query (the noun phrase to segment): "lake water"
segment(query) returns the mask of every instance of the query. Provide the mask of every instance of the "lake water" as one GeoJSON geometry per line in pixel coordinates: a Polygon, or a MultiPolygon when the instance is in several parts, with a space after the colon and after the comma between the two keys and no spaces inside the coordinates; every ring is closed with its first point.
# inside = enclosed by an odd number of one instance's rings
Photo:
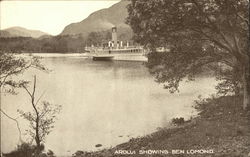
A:
{"type": "MultiPolygon", "coordinates": [[[[95,144],[102,144],[104,148],[111,147],[126,141],[133,137],[142,136],[156,131],[157,127],[165,127],[173,117],[183,117],[188,118],[196,113],[192,106],[194,101],[199,94],[205,97],[214,93],[214,86],[216,82],[213,78],[200,78],[193,82],[185,82],[180,85],[180,93],[171,94],[160,85],[155,82],[153,76],[150,75],[146,67],[140,62],[124,62],[120,61],[108,62],[95,61],[82,57],[46,57],[41,60],[52,72],[46,73],[36,70],[29,70],[18,77],[32,81],[33,75],[37,75],[37,97],[44,93],[42,99],[52,103],[62,105],[62,110],[56,121],[54,130],[46,137],[46,148],[51,149],[58,155],[71,155],[77,150],[97,150],[95,144]]],[[[18,90],[19,94],[17,95],[2,94],[2,108],[14,117],[18,117],[17,109],[32,110],[29,97],[23,90],[18,90]]],[[[15,123],[2,115],[1,129],[2,151],[7,152],[14,149],[18,141],[18,134],[15,123]]],[[[26,122],[19,118],[23,134],[27,126],[26,122]]],[[[28,136],[23,135],[23,140],[28,136]]]]}

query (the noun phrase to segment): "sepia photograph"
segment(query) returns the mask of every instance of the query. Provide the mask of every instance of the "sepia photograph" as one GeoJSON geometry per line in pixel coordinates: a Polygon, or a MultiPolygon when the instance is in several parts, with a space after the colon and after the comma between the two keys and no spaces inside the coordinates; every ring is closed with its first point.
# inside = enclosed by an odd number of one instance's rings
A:
{"type": "Polygon", "coordinates": [[[0,157],[250,157],[250,77],[249,24],[249,0],[0,0],[0,142],[0,157]]]}

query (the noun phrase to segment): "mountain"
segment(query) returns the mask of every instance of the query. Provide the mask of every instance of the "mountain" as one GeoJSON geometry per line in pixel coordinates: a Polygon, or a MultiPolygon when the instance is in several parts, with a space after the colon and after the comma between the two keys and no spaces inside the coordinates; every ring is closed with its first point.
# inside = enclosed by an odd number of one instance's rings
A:
{"type": "Polygon", "coordinates": [[[65,27],[61,34],[62,35],[68,35],[81,34],[86,37],[90,32],[95,32],[109,30],[114,26],[116,26],[118,31],[118,35],[125,34],[131,34],[132,36],[132,31],[130,27],[126,24],[125,25],[125,20],[128,15],[127,8],[125,7],[129,4],[129,0],[123,0],[106,9],[102,9],[91,14],[85,19],[82,21],[77,23],[73,23],[65,27]]]}
{"type": "Polygon", "coordinates": [[[0,37],[30,37],[37,38],[44,35],[49,35],[46,33],[42,32],[38,30],[31,30],[21,27],[10,27],[12,28],[3,29],[5,30],[0,30],[0,37]]]}
{"type": "Polygon", "coordinates": [[[0,37],[12,37],[12,36],[8,31],[0,30],[0,37]]]}

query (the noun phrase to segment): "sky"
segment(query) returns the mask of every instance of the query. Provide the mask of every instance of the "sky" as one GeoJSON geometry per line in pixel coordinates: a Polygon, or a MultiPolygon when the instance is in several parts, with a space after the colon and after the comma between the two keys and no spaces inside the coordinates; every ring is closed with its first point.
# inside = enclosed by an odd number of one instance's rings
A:
{"type": "Polygon", "coordinates": [[[48,0],[17,0],[19,1],[11,0],[5,0],[0,2],[0,29],[2,30],[11,27],[18,26],[34,30],[39,30],[48,33],[52,35],[58,35],[63,31],[64,27],[71,23],[79,22],[86,18],[95,11],[105,8],[107,8],[120,1],[120,0],[77,0],[78,1],[70,0],[65,0],[61,1],[55,0],[50,1],[48,0]]]}

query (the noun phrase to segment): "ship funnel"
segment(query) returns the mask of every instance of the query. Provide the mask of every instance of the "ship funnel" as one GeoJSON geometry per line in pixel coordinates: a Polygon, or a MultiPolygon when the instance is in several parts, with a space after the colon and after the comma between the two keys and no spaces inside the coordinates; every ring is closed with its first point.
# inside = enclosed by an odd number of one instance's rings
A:
{"type": "Polygon", "coordinates": [[[117,28],[116,27],[112,27],[112,42],[114,43],[114,47],[117,48],[117,28]]]}

